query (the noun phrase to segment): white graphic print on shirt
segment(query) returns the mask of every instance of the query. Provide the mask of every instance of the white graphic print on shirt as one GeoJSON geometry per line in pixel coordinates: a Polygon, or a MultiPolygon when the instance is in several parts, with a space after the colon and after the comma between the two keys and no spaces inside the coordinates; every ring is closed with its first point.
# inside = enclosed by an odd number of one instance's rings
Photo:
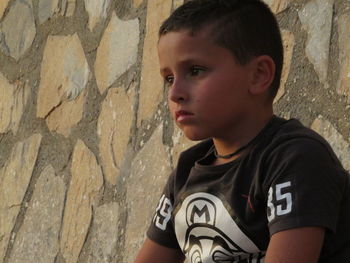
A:
{"type": "Polygon", "coordinates": [[[164,231],[166,228],[168,222],[171,218],[171,214],[173,210],[173,208],[170,200],[163,195],[162,196],[156,209],[156,211],[155,215],[153,219],[154,224],[160,229],[164,231]]]}
{"type": "Polygon", "coordinates": [[[180,246],[190,263],[203,263],[256,262],[263,262],[264,252],[260,251],[256,245],[246,236],[232,218],[220,199],[212,194],[200,192],[188,196],[181,205],[175,216],[175,230],[178,242],[180,246]]]}

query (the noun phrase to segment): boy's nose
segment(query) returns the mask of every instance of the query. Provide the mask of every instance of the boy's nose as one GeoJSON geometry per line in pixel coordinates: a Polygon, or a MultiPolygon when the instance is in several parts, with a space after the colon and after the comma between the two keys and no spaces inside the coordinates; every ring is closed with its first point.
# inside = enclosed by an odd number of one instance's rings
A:
{"type": "Polygon", "coordinates": [[[188,94],[186,91],[185,83],[175,80],[174,81],[170,88],[169,87],[168,96],[169,100],[174,101],[172,102],[180,103],[186,101],[188,98],[188,94]]]}

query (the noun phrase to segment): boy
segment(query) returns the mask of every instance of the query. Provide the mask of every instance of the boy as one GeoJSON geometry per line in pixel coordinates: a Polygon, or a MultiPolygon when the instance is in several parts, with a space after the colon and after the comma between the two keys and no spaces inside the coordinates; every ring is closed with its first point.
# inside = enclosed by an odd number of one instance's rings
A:
{"type": "Polygon", "coordinates": [[[177,9],[161,26],[158,46],[161,74],[169,87],[168,94],[170,112],[176,123],[189,139],[204,141],[182,153],[176,169],[171,175],[165,188],[152,223],[148,231],[148,236],[135,262],[140,263],[171,263],[184,262],[185,256],[190,263],[225,262],[304,263],[325,262],[350,262],[350,194],[349,177],[324,139],[295,120],[284,120],[273,115],[272,103],[278,89],[283,61],[283,51],[280,34],[275,18],[266,5],[258,0],[192,0],[177,9]]]}

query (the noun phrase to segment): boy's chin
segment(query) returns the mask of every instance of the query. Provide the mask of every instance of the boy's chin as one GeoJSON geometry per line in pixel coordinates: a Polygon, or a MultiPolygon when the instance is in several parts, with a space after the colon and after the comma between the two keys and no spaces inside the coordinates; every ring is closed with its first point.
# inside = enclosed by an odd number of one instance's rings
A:
{"type": "Polygon", "coordinates": [[[209,138],[209,137],[202,134],[191,132],[193,131],[187,131],[186,129],[182,129],[183,132],[186,138],[192,141],[201,141],[209,138]]]}

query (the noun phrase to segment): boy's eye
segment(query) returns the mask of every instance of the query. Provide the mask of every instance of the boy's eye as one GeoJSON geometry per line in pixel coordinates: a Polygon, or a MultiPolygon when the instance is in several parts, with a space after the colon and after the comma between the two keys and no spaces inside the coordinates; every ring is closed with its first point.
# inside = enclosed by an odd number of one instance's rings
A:
{"type": "Polygon", "coordinates": [[[204,72],[205,70],[205,68],[198,66],[192,66],[190,70],[191,76],[197,76],[204,72]]]}
{"type": "Polygon", "coordinates": [[[165,79],[165,84],[167,85],[171,85],[172,84],[174,80],[174,76],[170,75],[169,76],[165,76],[164,81],[165,79]]]}

